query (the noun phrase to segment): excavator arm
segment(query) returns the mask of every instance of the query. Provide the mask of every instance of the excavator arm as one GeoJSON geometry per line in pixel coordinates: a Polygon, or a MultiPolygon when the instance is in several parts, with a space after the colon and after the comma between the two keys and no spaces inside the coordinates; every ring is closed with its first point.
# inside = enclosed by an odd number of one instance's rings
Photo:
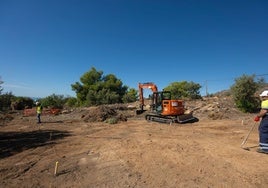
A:
{"type": "Polygon", "coordinates": [[[158,90],[157,86],[153,83],[152,82],[149,82],[145,83],[140,83],[138,84],[139,92],[139,96],[140,108],[141,109],[137,110],[137,114],[139,114],[143,112],[144,110],[143,108],[145,104],[144,105],[144,101],[143,90],[146,89],[151,89],[153,93],[154,92],[157,92],[158,90]]]}

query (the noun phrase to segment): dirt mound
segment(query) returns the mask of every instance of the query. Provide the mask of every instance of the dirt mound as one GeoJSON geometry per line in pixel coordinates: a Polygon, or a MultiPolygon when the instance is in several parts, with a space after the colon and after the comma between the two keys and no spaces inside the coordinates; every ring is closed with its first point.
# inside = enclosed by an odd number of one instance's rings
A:
{"type": "Polygon", "coordinates": [[[186,101],[186,108],[191,111],[193,111],[194,115],[202,119],[209,119],[213,120],[226,119],[231,119],[247,115],[237,109],[233,100],[232,97],[205,97],[201,100],[186,101]]]}
{"type": "Polygon", "coordinates": [[[4,126],[5,125],[9,122],[14,119],[13,115],[9,113],[0,113],[0,126],[4,126]]]}
{"type": "Polygon", "coordinates": [[[112,124],[121,121],[127,121],[127,118],[131,116],[128,115],[128,109],[126,105],[122,105],[116,104],[114,105],[100,105],[102,106],[88,108],[84,114],[80,117],[86,122],[107,122],[112,124]]]}

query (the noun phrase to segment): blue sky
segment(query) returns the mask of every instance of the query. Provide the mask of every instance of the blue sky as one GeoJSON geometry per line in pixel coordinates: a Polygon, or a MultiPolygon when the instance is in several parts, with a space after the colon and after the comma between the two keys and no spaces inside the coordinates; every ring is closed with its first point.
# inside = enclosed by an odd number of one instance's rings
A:
{"type": "Polygon", "coordinates": [[[104,75],[113,74],[127,86],[137,89],[138,82],[155,82],[160,90],[173,82],[192,81],[203,86],[200,91],[202,95],[207,91],[211,93],[227,89],[234,83],[234,79],[243,75],[259,75],[268,73],[266,69],[268,61],[268,1],[264,0],[134,0],[0,0],[0,76],[3,83],[4,92],[11,92],[17,96],[44,97],[55,94],[75,96],[70,85],[80,80],[81,76],[93,67],[104,72],[104,75]]]}

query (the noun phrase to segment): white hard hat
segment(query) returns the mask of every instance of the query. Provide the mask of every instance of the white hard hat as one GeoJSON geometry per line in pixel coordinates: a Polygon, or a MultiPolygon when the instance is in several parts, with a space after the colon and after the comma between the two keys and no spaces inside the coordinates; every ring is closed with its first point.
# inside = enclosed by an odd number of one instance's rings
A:
{"type": "Polygon", "coordinates": [[[40,103],[37,101],[36,104],[37,105],[40,103]]]}
{"type": "Polygon", "coordinates": [[[268,96],[268,90],[264,90],[260,95],[260,97],[263,97],[268,96]]]}

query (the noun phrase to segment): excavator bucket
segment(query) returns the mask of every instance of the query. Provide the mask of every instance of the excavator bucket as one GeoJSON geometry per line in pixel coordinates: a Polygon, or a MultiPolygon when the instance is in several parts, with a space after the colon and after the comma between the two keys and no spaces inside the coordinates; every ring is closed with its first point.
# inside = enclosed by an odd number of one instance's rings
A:
{"type": "Polygon", "coordinates": [[[188,113],[190,114],[185,114],[177,116],[177,120],[179,124],[180,123],[195,122],[199,120],[195,117],[194,117],[192,113],[188,113]]]}
{"type": "Polygon", "coordinates": [[[136,115],[142,114],[142,113],[146,111],[146,110],[139,109],[137,110],[136,111],[136,115]]]}

